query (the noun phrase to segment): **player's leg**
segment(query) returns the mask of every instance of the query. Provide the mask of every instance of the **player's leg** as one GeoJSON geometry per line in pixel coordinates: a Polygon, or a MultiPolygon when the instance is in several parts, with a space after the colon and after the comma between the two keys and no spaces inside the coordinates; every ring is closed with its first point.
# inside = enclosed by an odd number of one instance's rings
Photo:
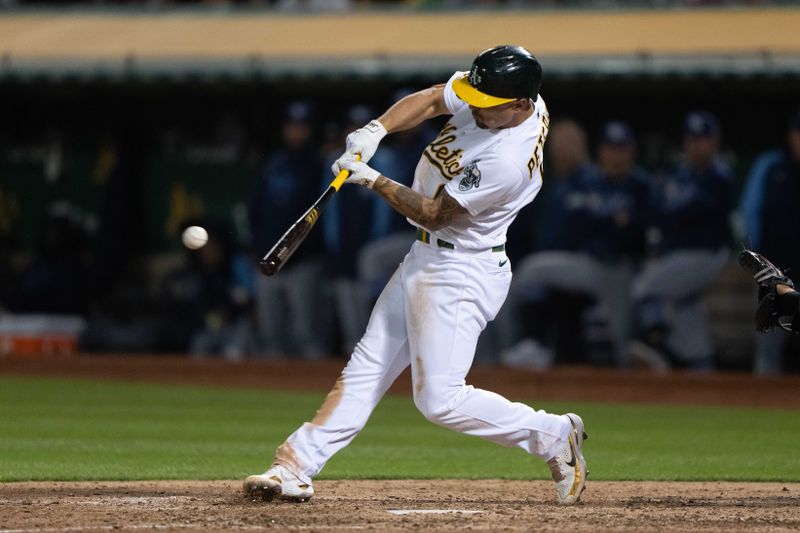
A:
{"type": "Polygon", "coordinates": [[[515,269],[507,300],[498,314],[495,324],[499,343],[502,348],[508,348],[525,336],[526,332],[520,328],[521,307],[529,300],[539,295],[543,289],[550,288],[593,294],[598,286],[590,280],[588,260],[585,256],[571,252],[547,251],[526,256],[515,269]]]}
{"type": "Polygon", "coordinates": [[[639,300],[652,296],[664,298],[675,301],[688,298],[703,290],[714,281],[729,257],[729,252],[725,250],[716,251],[687,250],[672,253],[650,263],[637,277],[632,288],[634,299],[639,300]]]}
{"type": "Polygon", "coordinates": [[[285,330],[284,319],[288,313],[288,309],[284,302],[284,290],[286,281],[284,277],[274,277],[258,276],[256,280],[255,311],[255,318],[260,353],[271,355],[285,353],[285,344],[281,338],[281,332],[285,330]]]}
{"type": "MultiPolygon", "coordinates": [[[[305,423],[289,437],[276,451],[274,463],[287,471],[292,481],[302,488],[295,493],[300,495],[296,499],[305,499],[314,493],[310,487],[311,479],[322,469],[328,459],[352,440],[363,427],[375,406],[388,388],[409,363],[408,348],[405,325],[403,288],[401,267],[395,274],[377,301],[365,333],[357,345],[347,365],[312,420],[305,423]]],[[[263,476],[252,476],[245,481],[245,491],[266,490],[264,496],[271,497],[281,493],[280,480],[277,486],[270,479],[269,471],[263,476]]],[[[284,497],[293,495],[284,493],[284,497]]]]}
{"type": "Polygon", "coordinates": [[[629,319],[629,293],[630,269],[624,265],[608,266],[588,255],[583,253],[556,251],[535,253],[525,258],[515,272],[508,300],[498,318],[498,329],[501,333],[502,344],[508,345],[509,341],[519,337],[519,333],[512,328],[520,313],[519,309],[527,294],[536,288],[542,287],[586,294],[592,296],[608,321],[613,338],[615,357],[619,364],[623,364],[625,351],[630,328],[629,319]]]}
{"type": "MultiPolygon", "coordinates": [[[[325,356],[326,352],[318,330],[319,318],[319,296],[322,291],[321,283],[322,265],[316,260],[309,260],[295,265],[290,265],[288,271],[284,271],[280,274],[288,278],[284,283],[290,319],[289,330],[293,338],[292,347],[301,356],[308,359],[318,359],[325,356]]],[[[284,335],[288,332],[284,330],[280,333],[284,335]]]]}
{"type": "Polygon", "coordinates": [[[493,319],[505,299],[511,277],[510,270],[499,266],[497,257],[437,259],[431,262],[429,257],[415,257],[412,251],[410,273],[406,281],[406,310],[415,404],[427,419],[437,424],[466,434],[478,436],[507,447],[519,447],[550,462],[552,468],[556,468],[562,486],[559,493],[559,502],[572,503],[579,497],[585,478],[585,463],[579,455],[583,440],[583,427],[579,417],[570,418],[535,410],[525,404],[512,402],[497,394],[466,385],[465,378],[473,359],[478,337],[488,321],[493,319]],[[572,473],[569,478],[559,469],[568,463],[572,473]],[[564,454],[565,446],[571,446],[574,453],[564,454]],[[580,437],[575,436],[576,424],[580,426],[580,437]],[[415,258],[422,263],[414,269],[415,258]]]}
{"type": "MultiPolygon", "coordinates": [[[[556,348],[552,336],[556,323],[550,312],[551,302],[561,294],[592,295],[590,280],[582,256],[571,252],[545,251],[528,255],[516,266],[508,296],[497,317],[489,327],[494,333],[500,351],[497,355],[503,364],[510,367],[545,368],[552,365],[556,357],[556,348]]],[[[582,313],[582,309],[573,307],[571,312],[577,317],[582,313]]]]}
{"type": "Polygon", "coordinates": [[[379,293],[408,252],[411,245],[415,240],[415,232],[408,230],[402,230],[388,235],[365,244],[358,252],[358,273],[359,279],[368,292],[370,299],[374,299],[379,293]]]}
{"type": "Polygon", "coordinates": [[[636,339],[665,354],[673,354],[679,364],[697,368],[708,368],[712,363],[713,344],[709,331],[705,307],[701,298],[702,293],[717,277],[729,256],[728,250],[715,251],[688,250],[672,253],[650,263],[634,281],[632,290],[636,320],[636,339]]]}
{"type": "Polygon", "coordinates": [[[774,376],[779,375],[783,372],[784,366],[784,352],[786,344],[789,339],[789,334],[781,329],[778,328],[764,333],[757,333],[754,338],[755,348],[753,370],[756,375],[763,376],[774,376]]]}
{"type": "Polygon", "coordinates": [[[332,285],[338,322],[343,340],[343,347],[351,354],[363,333],[368,322],[370,302],[364,287],[358,280],[342,277],[333,281],[332,285]]]}
{"type": "Polygon", "coordinates": [[[483,259],[454,259],[428,263],[408,276],[406,284],[406,311],[415,403],[425,416],[436,423],[465,433],[478,435],[506,446],[518,446],[533,454],[545,456],[555,443],[567,436],[569,424],[561,417],[534,410],[525,405],[511,402],[496,394],[465,385],[465,377],[472,363],[477,340],[486,323],[495,316],[505,297],[511,277],[510,271],[497,266],[498,261],[490,259],[494,272],[482,265],[483,259]]]}

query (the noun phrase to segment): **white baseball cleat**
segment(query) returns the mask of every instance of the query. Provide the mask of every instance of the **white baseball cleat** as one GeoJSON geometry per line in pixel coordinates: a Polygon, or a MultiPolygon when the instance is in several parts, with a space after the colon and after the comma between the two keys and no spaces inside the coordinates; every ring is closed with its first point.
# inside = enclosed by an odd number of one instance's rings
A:
{"type": "Polygon", "coordinates": [[[298,502],[304,502],[310,499],[314,494],[314,490],[311,484],[303,482],[282,465],[272,465],[264,474],[248,476],[244,481],[243,486],[245,494],[252,499],[259,497],[265,501],[271,501],[276,498],[298,502]]]}
{"type": "Polygon", "coordinates": [[[578,502],[584,489],[587,476],[586,464],[582,452],[583,443],[588,437],[585,432],[581,417],[572,413],[565,415],[572,425],[572,430],[569,435],[567,441],[558,448],[555,456],[547,461],[551,471],[555,485],[556,494],[558,503],[564,505],[570,505],[578,502]]]}

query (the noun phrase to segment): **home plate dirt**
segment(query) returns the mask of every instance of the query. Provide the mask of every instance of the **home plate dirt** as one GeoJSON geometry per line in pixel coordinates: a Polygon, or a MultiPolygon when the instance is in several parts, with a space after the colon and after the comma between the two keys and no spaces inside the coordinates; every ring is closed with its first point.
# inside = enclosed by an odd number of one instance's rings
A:
{"type": "Polygon", "coordinates": [[[365,530],[382,531],[461,531],[465,530],[546,531],[650,530],[685,531],[787,531],[800,529],[800,484],[766,483],[717,483],[589,482],[582,504],[566,508],[554,505],[550,481],[458,480],[412,481],[320,481],[316,482],[317,496],[306,504],[251,501],[240,492],[240,481],[66,482],[0,483],[0,533],[119,531],[195,531],[214,530],[237,531],[284,530],[313,531],[365,530]],[[389,513],[396,510],[429,512],[389,513]]]}

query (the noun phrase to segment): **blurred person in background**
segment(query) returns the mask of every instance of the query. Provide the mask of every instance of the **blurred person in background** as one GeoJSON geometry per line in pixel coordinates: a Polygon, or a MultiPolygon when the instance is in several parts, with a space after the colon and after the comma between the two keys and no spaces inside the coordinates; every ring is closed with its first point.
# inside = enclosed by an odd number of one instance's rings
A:
{"type": "Polygon", "coordinates": [[[244,359],[251,348],[251,314],[254,292],[254,271],[251,260],[242,252],[237,250],[230,230],[223,223],[211,221],[197,221],[184,224],[182,230],[191,225],[200,225],[208,231],[208,243],[196,250],[185,249],[185,263],[165,276],[162,287],[160,302],[162,312],[166,313],[171,328],[175,328],[186,336],[188,350],[193,356],[222,355],[226,360],[236,361],[244,359]]]}
{"type": "MultiPolygon", "coordinates": [[[[407,253],[415,238],[414,227],[403,217],[390,209],[388,230],[385,234],[365,244],[360,250],[358,256],[358,267],[359,279],[366,289],[370,302],[374,303],[380,293],[407,253]]],[[[386,150],[391,152],[395,174],[382,174],[396,176],[396,181],[410,187],[419,160],[419,155],[436,135],[439,132],[426,122],[408,130],[394,133],[381,147],[381,151],[386,150]]],[[[391,102],[396,102],[416,91],[409,88],[401,88],[393,93],[391,102]]],[[[386,162],[382,161],[375,165],[379,171],[386,162]]]]}
{"type": "MultiPolygon", "coordinates": [[[[297,101],[285,106],[281,131],[281,146],[266,157],[256,182],[249,213],[254,253],[260,260],[320,194],[319,178],[323,173],[322,158],[313,140],[313,111],[309,103],[297,101]]],[[[323,337],[315,328],[319,323],[322,268],[322,232],[312,231],[284,269],[276,277],[257,276],[255,313],[261,353],[275,355],[295,355],[307,358],[320,358],[327,354],[323,337]]]]}
{"type": "Polygon", "coordinates": [[[20,271],[20,267],[19,262],[23,255],[19,244],[13,237],[6,235],[0,233],[0,315],[5,311],[9,301],[12,290],[14,290],[17,277],[20,271]]]}
{"type": "Polygon", "coordinates": [[[514,245],[508,253],[512,260],[519,259],[533,251],[549,249],[569,249],[564,227],[559,218],[563,215],[563,197],[566,191],[577,182],[577,178],[591,167],[586,132],[578,123],[570,119],[563,119],[553,123],[548,136],[545,148],[547,152],[547,164],[542,189],[537,197],[537,202],[525,207],[517,219],[518,223],[510,228],[508,241],[514,245]],[[522,219],[525,224],[519,224],[522,219]]]}
{"type": "MultiPolygon", "coordinates": [[[[581,176],[591,168],[586,132],[577,122],[568,119],[553,122],[545,145],[547,164],[544,169],[543,187],[534,203],[525,208],[510,229],[509,234],[509,254],[516,253],[519,262],[533,251],[558,250],[575,250],[575,245],[565,224],[566,206],[563,198],[578,186],[581,176]]],[[[531,282],[512,292],[516,306],[506,305],[488,329],[494,332],[500,353],[500,360],[503,365],[512,367],[547,368],[553,363],[557,351],[562,351],[558,341],[562,313],[554,313],[556,309],[561,310],[560,302],[572,302],[572,293],[548,288],[531,282]],[[538,320],[525,320],[529,313],[537,316],[538,320]]],[[[566,313],[572,316],[569,333],[579,346],[581,337],[574,332],[575,313],[566,313]]],[[[513,290],[517,281],[511,281],[513,290]]],[[[515,272],[515,279],[519,279],[519,274],[515,272]]]]}
{"type": "MultiPolygon", "coordinates": [[[[386,236],[390,231],[394,211],[388,205],[366,188],[360,188],[345,195],[336,195],[327,207],[321,222],[325,248],[325,273],[330,279],[333,292],[335,314],[341,337],[343,353],[351,353],[366,327],[371,303],[367,285],[360,280],[358,274],[359,251],[366,245],[386,236]]],[[[327,170],[340,156],[347,134],[373,119],[374,115],[371,109],[363,105],[355,105],[348,110],[343,124],[324,159],[323,186],[330,184],[330,174],[327,170]]],[[[371,160],[372,166],[385,175],[397,175],[398,168],[394,150],[389,146],[383,146],[371,160]]]]}
{"type": "Polygon", "coordinates": [[[659,174],[653,183],[648,212],[651,225],[647,234],[654,255],[633,282],[635,338],[629,345],[632,360],[657,370],[663,370],[672,366],[706,369],[713,368],[713,344],[709,330],[706,310],[702,299],[704,291],[713,283],[728,259],[729,223],[733,177],[731,170],[719,155],[720,129],[718,119],[707,111],[694,111],[685,117],[682,159],[676,169],[659,174]]]}
{"type": "Polygon", "coordinates": [[[29,261],[24,265],[11,285],[8,297],[7,307],[9,311],[19,313],[73,314],[82,315],[87,312],[92,294],[92,288],[89,275],[91,260],[87,233],[80,223],[70,215],[69,211],[61,212],[55,207],[43,222],[36,247],[29,261]]]}
{"type": "MultiPolygon", "coordinates": [[[[800,269],[800,247],[797,240],[797,230],[800,226],[800,210],[797,205],[800,194],[800,108],[790,116],[785,146],[771,150],[759,156],[750,170],[740,202],[740,210],[750,248],[767,257],[791,277],[800,269]]],[[[757,335],[754,372],[763,375],[780,373],[783,369],[783,353],[788,334],[777,329],[763,335],[757,335]]]]}
{"type": "MultiPolygon", "coordinates": [[[[648,194],[650,177],[636,165],[636,146],[634,133],[628,124],[613,120],[602,127],[597,153],[597,165],[588,169],[579,151],[575,156],[574,175],[563,180],[561,190],[554,195],[549,218],[543,221],[545,235],[544,250],[525,257],[515,272],[506,307],[514,315],[509,319],[523,324],[522,330],[537,333],[538,323],[545,320],[550,309],[544,308],[540,316],[520,312],[521,302],[551,290],[590,296],[595,303],[594,308],[608,324],[616,365],[627,364],[626,348],[630,326],[630,280],[644,250],[643,209],[648,194]]],[[[516,366],[546,367],[553,363],[552,346],[544,346],[539,341],[518,343],[502,354],[500,359],[516,366]]]]}
{"type": "Polygon", "coordinates": [[[548,175],[551,179],[543,186],[543,211],[538,230],[536,244],[537,250],[568,250],[575,249],[575,244],[568,232],[565,217],[567,213],[564,198],[576,187],[592,168],[589,153],[586,132],[580,125],[570,119],[554,123],[547,142],[548,156],[548,175]]]}

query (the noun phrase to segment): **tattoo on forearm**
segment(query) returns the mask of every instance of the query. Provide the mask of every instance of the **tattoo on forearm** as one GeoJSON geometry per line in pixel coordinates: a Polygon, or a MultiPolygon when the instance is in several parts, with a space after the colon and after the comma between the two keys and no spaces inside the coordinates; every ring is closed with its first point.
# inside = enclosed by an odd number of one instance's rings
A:
{"type": "MultiPolygon", "coordinates": [[[[393,195],[399,207],[403,207],[409,210],[413,214],[417,213],[422,214],[423,210],[423,196],[408,188],[398,184],[396,187],[393,195]]],[[[394,206],[394,203],[390,202],[394,206]]]]}
{"type": "Polygon", "coordinates": [[[448,226],[455,219],[467,214],[466,210],[444,190],[434,198],[428,198],[413,190],[381,175],[375,182],[372,189],[386,200],[393,209],[428,229],[435,230],[448,226]]]}
{"type": "Polygon", "coordinates": [[[444,190],[442,190],[442,194],[439,195],[440,203],[440,208],[439,210],[441,219],[449,224],[456,215],[460,212],[465,212],[464,208],[444,190]]]}

